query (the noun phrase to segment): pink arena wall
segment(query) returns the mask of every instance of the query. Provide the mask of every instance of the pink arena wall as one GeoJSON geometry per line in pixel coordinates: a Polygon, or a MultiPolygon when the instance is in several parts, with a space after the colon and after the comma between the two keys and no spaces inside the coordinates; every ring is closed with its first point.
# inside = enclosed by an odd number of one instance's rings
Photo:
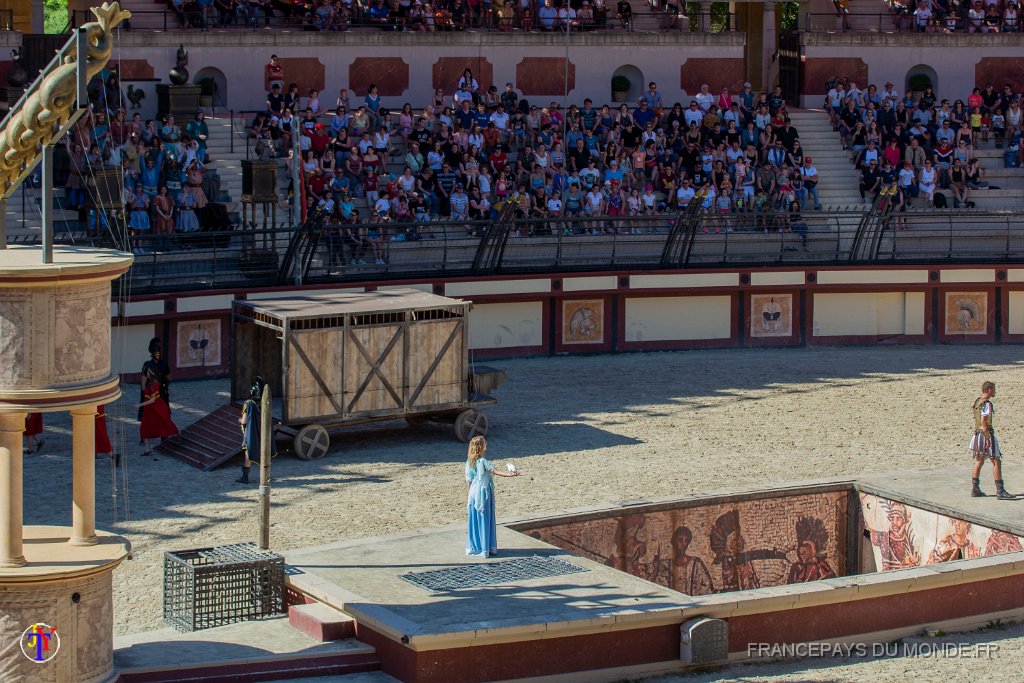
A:
{"type": "Polygon", "coordinates": [[[1024,265],[995,267],[940,267],[690,270],[683,272],[632,272],[439,280],[352,283],[212,293],[199,291],[131,299],[114,317],[114,367],[124,373],[135,373],[148,356],[144,349],[151,336],[162,336],[176,378],[226,375],[229,354],[228,313],[232,299],[277,296],[289,290],[295,293],[408,286],[474,302],[469,343],[476,359],[533,355],[727,347],[915,343],[923,344],[1020,343],[1024,340],[1024,265]]]}
{"type": "MultiPolygon", "coordinates": [[[[313,87],[325,93],[320,101],[330,109],[340,88],[355,89],[361,99],[371,81],[379,86],[385,106],[395,107],[408,100],[417,108],[427,104],[436,87],[443,87],[449,97],[454,91],[454,81],[466,66],[474,71],[482,88],[514,81],[522,96],[534,103],[562,102],[566,85],[565,73],[566,43],[564,34],[446,33],[423,34],[359,32],[342,34],[305,32],[284,33],[234,32],[190,32],[187,37],[190,74],[211,66],[224,73],[228,86],[226,106],[240,112],[265,109],[266,91],[263,67],[274,53],[285,63],[286,80],[298,82],[302,93],[313,87]]],[[[569,51],[569,102],[581,102],[587,96],[602,104],[611,101],[610,80],[614,71],[625,64],[637,67],[644,82],[655,80],[668,98],[680,97],[685,84],[692,83],[693,64],[716,92],[723,85],[734,87],[743,83],[744,34],[738,33],[707,34],[693,33],[632,34],[624,33],[590,33],[572,36],[569,51]],[[723,66],[708,72],[709,61],[723,66]]],[[[175,65],[175,52],[182,39],[177,33],[121,33],[111,62],[128,60],[139,73],[149,71],[166,82],[168,70],[175,65]]]]}

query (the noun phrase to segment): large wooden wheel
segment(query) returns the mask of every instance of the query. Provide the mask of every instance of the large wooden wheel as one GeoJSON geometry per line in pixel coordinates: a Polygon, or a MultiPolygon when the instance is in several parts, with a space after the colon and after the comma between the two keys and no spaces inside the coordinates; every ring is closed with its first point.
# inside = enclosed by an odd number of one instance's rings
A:
{"type": "Polygon", "coordinates": [[[474,409],[467,409],[457,416],[454,427],[457,438],[462,442],[467,443],[475,436],[486,436],[488,429],[488,419],[485,413],[474,409]]]}
{"type": "Polygon", "coordinates": [[[330,438],[328,432],[323,426],[316,424],[303,426],[296,435],[293,443],[296,456],[307,461],[317,460],[326,456],[330,443],[330,438]]]}

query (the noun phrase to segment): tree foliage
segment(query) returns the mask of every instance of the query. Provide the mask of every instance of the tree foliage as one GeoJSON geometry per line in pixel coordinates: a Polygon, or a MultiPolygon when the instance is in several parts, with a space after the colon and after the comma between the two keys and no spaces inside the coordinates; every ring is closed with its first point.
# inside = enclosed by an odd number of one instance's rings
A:
{"type": "Polygon", "coordinates": [[[67,0],[44,0],[44,32],[48,34],[55,34],[64,32],[68,24],[68,5],[67,0]]]}

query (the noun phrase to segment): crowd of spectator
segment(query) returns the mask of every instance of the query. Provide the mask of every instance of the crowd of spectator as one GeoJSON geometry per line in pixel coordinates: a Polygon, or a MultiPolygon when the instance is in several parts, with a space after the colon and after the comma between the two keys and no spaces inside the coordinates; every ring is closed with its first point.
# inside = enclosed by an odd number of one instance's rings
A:
{"type": "MultiPolygon", "coordinates": [[[[1017,166],[1020,162],[1020,139],[1024,124],[1019,96],[1008,83],[1000,91],[990,84],[983,89],[975,87],[965,100],[940,99],[930,87],[917,97],[909,90],[900,95],[890,82],[880,90],[873,84],[862,90],[852,81],[836,80],[823,101],[836,130],[841,132],[845,148],[851,150],[855,164],[861,173],[860,191],[862,197],[875,196],[886,186],[896,186],[899,191],[897,198],[901,208],[912,206],[920,197],[928,207],[935,206],[938,189],[950,189],[955,208],[974,206],[969,198],[970,190],[987,187],[982,166],[975,154],[977,146],[991,144],[997,148],[1004,148],[1007,165],[1017,166]]],[[[943,196],[938,202],[941,208],[947,199],[943,196]]]]}
{"type": "MultiPolygon", "coordinates": [[[[167,0],[168,8],[176,16],[180,28],[201,28],[235,26],[270,26],[284,24],[312,31],[346,31],[359,26],[391,31],[456,31],[487,28],[505,31],[517,30],[530,31],[581,31],[605,29],[632,29],[634,21],[633,6],[626,0],[591,0],[292,0],[167,0]]],[[[690,28],[683,0],[656,1],[651,4],[651,12],[658,21],[642,28],[690,28]]]]}
{"type": "Polygon", "coordinates": [[[895,0],[890,4],[899,17],[900,27],[906,30],[912,29],[921,32],[961,32],[982,33],[1021,32],[1021,19],[1019,3],[1014,0],[919,0],[919,2],[895,0]]]}
{"type": "Polygon", "coordinates": [[[96,174],[107,169],[121,169],[123,180],[123,209],[127,216],[126,224],[134,236],[153,234],[168,237],[173,234],[194,232],[202,228],[200,219],[209,205],[203,186],[209,131],[204,112],[198,110],[191,121],[181,124],[172,115],[160,122],[142,119],[138,113],[128,115],[129,103],[121,89],[116,73],[105,71],[91,84],[89,110],[77,122],[64,140],[68,158],[68,173],[66,183],[66,208],[78,211],[93,233],[109,227],[107,214],[95,207],[107,203],[97,196],[96,174]]]}
{"type": "MultiPolygon", "coordinates": [[[[481,87],[470,69],[465,69],[452,96],[439,91],[421,110],[406,102],[398,111],[385,110],[373,84],[362,98],[341,89],[329,116],[317,91],[301,94],[293,83],[282,95],[280,66],[273,58],[266,71],[272,84],[266,109],[252,120],[250,135],[260,144],[287,156],[293,135],[300,135],[301,165],[308,205],[323,211],[331,225],[364,227],[347,229],[351,239],[360,229],[382,262],[384,241],[419,239],[417,227],[389,228],[386,224],[405,223],[422,224],[439,219],[466,223],[467,237],[475,233],[472,221],[492,219],[502,208],[511,205],[517,218],[555,219],[566,234],[639,232],[641,223],[628,218],[683,210],[696,201],[706,211],[724,215],[746,212],[768,213],[821,207],[817,186],[819,176],[811,158],[802,152],[797,130],[791,125],[780,87],[769,93],[755,93],[748,82],[738,94],[724,88],[716,95],[704,84],[692,101],[667,104],[653,81],[633,105],[596,106],[589,98],[564,110],[556,101],[544,106],[523,102],[511,82],[501,90],[481,87]]],[[[535,233],[549,232],[549,222],[536,222],[535,233]]],[[[728,220],[719,229],[730,230],[728,220]]]]}

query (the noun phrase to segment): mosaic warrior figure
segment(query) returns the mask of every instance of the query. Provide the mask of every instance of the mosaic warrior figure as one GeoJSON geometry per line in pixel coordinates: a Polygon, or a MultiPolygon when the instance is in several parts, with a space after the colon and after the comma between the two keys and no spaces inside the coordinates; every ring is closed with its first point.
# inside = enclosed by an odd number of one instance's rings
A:
{"type": "Polygon", "coordinates": [[[1024,550],[1019,538],[1003,531],[993,530],[986,544],[984,555],[986,556],[1024,550]]]}
{"type": "Polygon", "coordinates": [[[972,487],[971,496],[982,497],[986,495],[980,488],[980,473],[986,459],[991,460],[996,488],[997,499],[1010,501],[1016,497],[1005,490],[1002,477],[1001,464],[1002,457],[998,441],[994,431],[994,407],[992,401],[996,393],[996,387],[993,382],[987,381],[981,385],[981,396],[976,399],[973,405],[974,432],[969,444],[969,449],[975,460],[972,476],[972,487]]]}
{"type": "Polygon", "coordinates": [[[819,519],[811,517],[803,517],[798,520],[796,525],[797,541],[797,553],[799,560],[791,565],[787,580],[789,584],[832,578],[837,576],[826,559],[826,548],[828,540],[828,533],[823,522],[819,519]]]}
{"type": "Polygon", "coordinates": [[[953,532],[947,535],[937,543],[930,555],[928,564],[944,562],[962,559],[973,559],[981,556],[981,550],[974,542],[970,540],[969,535],[972,525],[965,520],[951,519],[953,532]]]}
{"type": "Polygon", "coordinates": [[[920,566],[920,557],[914,546],[909,514],[906,506],[901,503],[890,503],[888,507],[889,531],[869,530],[871,543],[880,550],[882,565],[882,571],[885,571],[920,566]]]}
{"type": "Polygon", "coordinates": [[[680,526],[675,531],[672,538],[673,554],[670,572],[670,587],[688,595],[702,595],[714,593],[715,589],[710,573],[701,557],[686,554],[692,541],[692,532],[687,526],[680,526]]]}
{"type": "Polygon", "coordinates": [[[760,560],[777,560],[786,559],[785,552],[767,548],[748,550],[746,546],[746,540],[742,534],[739,510],[732,510],[719,516],[713,525],[709,537],[710,546],[715,555],[714,564],[720,565],[722,580],[718,592],[726,592],[759,588],[763,585],[753,562],[760,560]]]}

